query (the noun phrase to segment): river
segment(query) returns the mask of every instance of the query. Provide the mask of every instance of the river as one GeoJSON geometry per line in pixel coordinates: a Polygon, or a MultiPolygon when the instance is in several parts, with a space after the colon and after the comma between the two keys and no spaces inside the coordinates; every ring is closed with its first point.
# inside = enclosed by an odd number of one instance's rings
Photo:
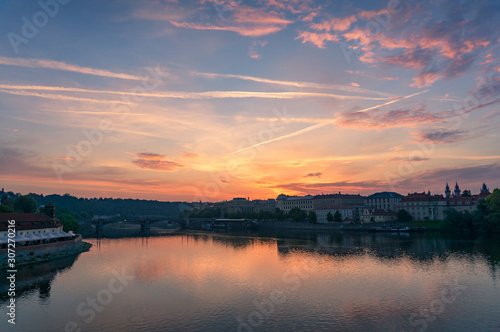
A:
{"type": "MultiPolygon", "coordinates": [[[[435,233],[411,234],[336,232],[246,232],[239,234],[152,229],[148,234],[142,234],[131,226],[111,231],[103,239],[89,238],[84,240],[93,244],[90,252],[33,266],[19,267],[17,278],[16,325],[8,324],[5,313],[0,322],[0,331],[322,331],[500,331],[500,239],[493,237],[446,235],[435,233]]],[[[6,310],[6,282],[2,281],[1,306],[6,310]]]]}

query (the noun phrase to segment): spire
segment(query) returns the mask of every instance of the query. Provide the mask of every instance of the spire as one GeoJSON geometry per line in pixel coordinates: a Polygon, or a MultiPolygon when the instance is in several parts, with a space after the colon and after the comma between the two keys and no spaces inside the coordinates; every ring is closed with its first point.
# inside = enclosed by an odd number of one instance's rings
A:
{"type": "Polygon", "coordinates": [[[455,187],[454,191],[454,195],[455,197],[459,197],[461,195],[461,191],[459,187],[458,183],[457,181],[455,187]]]}
{"type": "Polygon", "coordinates": [[[451,196],[451,190],[450,190],[448,182],[446,182],[445,196],[448,198],[451,196]]]}

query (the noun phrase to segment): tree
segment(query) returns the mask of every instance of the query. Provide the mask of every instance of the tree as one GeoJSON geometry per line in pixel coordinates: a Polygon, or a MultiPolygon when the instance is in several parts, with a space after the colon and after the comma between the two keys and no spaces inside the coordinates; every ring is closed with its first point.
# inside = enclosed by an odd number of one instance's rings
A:
{"type": "Polygon", "coordinates": [[[334,215],[333,218],[334,222],[342,222],[342,217],[341,213],[337,210],[334,215]]]}
{"type": "Polygon", "coordinates": [[[78,223],[73,215],[69,213],[63,213],[58,216],[58,218],[63,226],[63,231],[68,232],[68,231],[72,231],[77,232],[80,226],[80,224],[78,223]]]}
{"type": "Polygon", "coordinates": [[[38,206],[36,201],[33,197],[26,195],[24,196],[20,196],[15,199],[14,204],[14,208],[17,212],[24,213],[37,213],[38,211],[38,206]]]}
{"type": "Polygon", "coordinates": [[[334,218],[331,212],[328,212],[327,217],[327,221],[329,222],[333,222],[334,220],[334,218]]]}
{"type": "Polygon", "coordinates": [[[496,188],[495,190],[494,188],[493,193],[492,193],[486,197],[485,201],[488,209],[491,212],[500,212],[500,189],[496,188]]]}
{"type": "Polygon", "coordinates": [[[0,203],[2,206],[6,206],[12,208],[13,208],[14,201],[13,200],[8,194],[4,194],[6,195],[2,196],[0,203]]]}
{"type": "Polygon", "coordinates": [[[299,208],[295,207],[296,208],[292,208],[288,213],[288,217],[294,221],[297,222],[301,222],[307,219],[307,213],[299,208]]]}
{"type": "Polygon", "coordinates": [[[317,221],[317,216],[315,212],[313,211],[309,211],[309,212],[308,216],[309,222],[314,223],[318,222],[317,221]]]}
{"type": "Polygon", "coordinates": [[[15,212],[13,208],[7,205],[0,205],[0,213],[11,213],[15,212]]]}
{"type": "Polygon", "coordinates": [[[402,209],[397,212],[397,220],[401,222],[408,222],[412,221],[412,217],[408,211],[404,209],[402,209]]]}

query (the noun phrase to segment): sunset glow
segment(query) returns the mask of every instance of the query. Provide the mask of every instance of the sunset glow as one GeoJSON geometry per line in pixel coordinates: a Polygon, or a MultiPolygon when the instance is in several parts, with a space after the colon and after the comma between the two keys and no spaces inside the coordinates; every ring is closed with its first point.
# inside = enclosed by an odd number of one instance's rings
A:
{"type": "Polygon", "coordinates": [[[235,197],[274,198],[279,194],[300,195],[337,192],[368,194],[379,191],[429,191],[441,193],[447,180],[476,193],[483,182],[497,188],[500,171],[499,138],[500,73],[498,27],[500,8],[493,2],[403,2],[289,0],[230,1],[220,0],[186,1],[93,1],[62,3],[44,25],[36,21],[36,13],[43,10],[35,1],[22,4],[8,0],[0,5],[3,36],[0,40],[0,179],[4,188],[19,193],[69,194],[85,197],[125,197],[177,201],[219,201],[235,197]],[[24,26],[28,21],[37,31],[24,26]]]}

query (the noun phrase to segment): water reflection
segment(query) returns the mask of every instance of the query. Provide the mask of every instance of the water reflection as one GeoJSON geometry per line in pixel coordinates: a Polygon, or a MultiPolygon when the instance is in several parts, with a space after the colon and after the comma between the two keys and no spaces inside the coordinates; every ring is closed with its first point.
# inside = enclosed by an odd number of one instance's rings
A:
{"type": "MultiPolygon", "coordinates": [[[[16,298],[28,297],[37,292],[41,304],[46,303],[50,297],[51,286],[57,275],[69,271],[78,258],[79,255],[75,255],[69,257],[59,258],[46,263],[32,264],[28,265],[18,266],[16,276],[16,298]]],[[[9,300],[8,294],[9,282],[6,278],[5,279],[0,280],[0,303],[3,303],[9,300]]]]}
{"type": "Polygon", "coordinates": [[[101,237],[86,240],[96,245],[56,277],[48,278],[49,284],[35,281],[39,272],[33,273],[31,280],[40,295],[27,291],[19,300],[19,316],[31,318],[18,320],[22,331],[63,330],[68,320],[74,321],[85,331],[233,331],[300,331],[304,330],[347,331],[418,331],[426,321],[426,331],[478,331],[494,329],[498,321],[500,291],[496,283],[500,255],[498,238],[485,239],[468,236],[445,236],[439,233],[401,234],[338,232],[302,232],[289,233],[263,232],[219,233],[173,231],[153,227],[148,233],[128,226],[123,229],[105,229],[101,237]],[[133,281],[120,293],[89,323],[76,314],[76,308],[90,296],[94,296],[107,286],[114,272],[124,270],[134,276],[133,281]],[[452,301],[440,302],[443,295],[454,283],[465,288],[456,293],[452,301]],[[270,300],[278,291],[284,300],[273,304],[272,313],[257,315],[263,304],[271,312],[270,300]],[[430,311],[436,303],[444,304],[437,314],[430,311]],[[50,294],[50,301],[40,302],[44,294],[50,294]]]}

